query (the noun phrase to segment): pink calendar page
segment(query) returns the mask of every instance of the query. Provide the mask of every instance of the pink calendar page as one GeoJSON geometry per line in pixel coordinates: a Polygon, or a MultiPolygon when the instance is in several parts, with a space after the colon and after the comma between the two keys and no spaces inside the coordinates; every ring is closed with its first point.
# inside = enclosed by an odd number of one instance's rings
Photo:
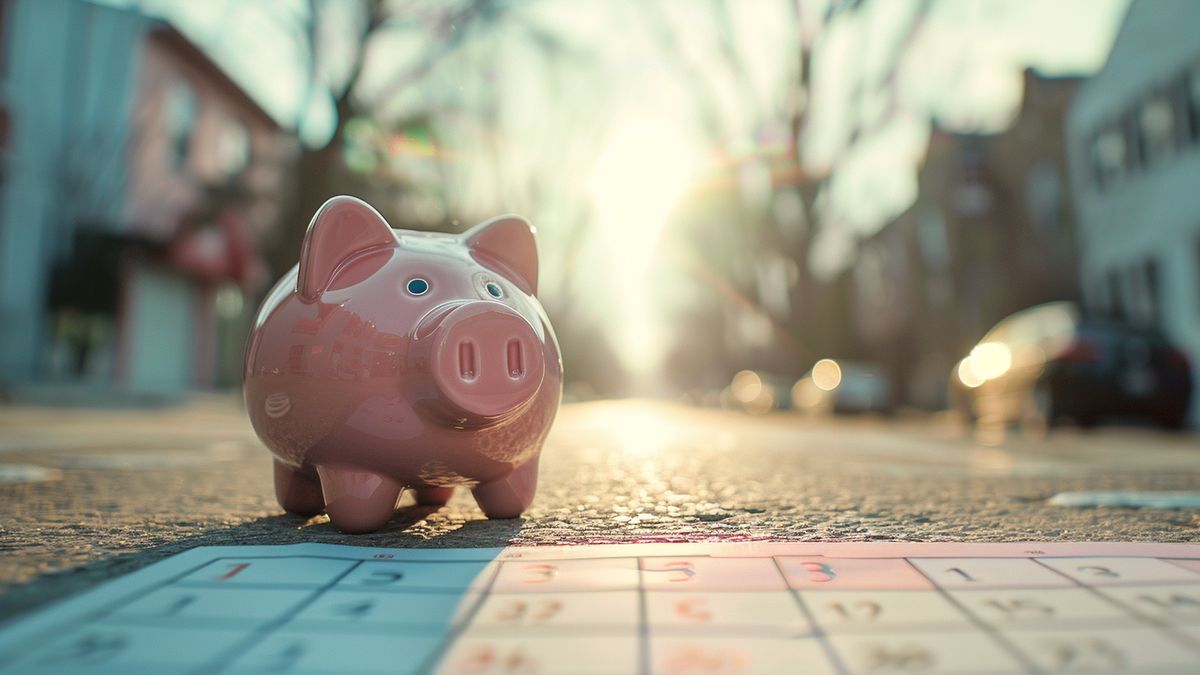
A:
{"type": "Polygon", "coordinates": [[[185,552],[0,628],[0,672],[393,673],[728,673],[1195,672],[1200,669],[1200,545],[1109,543],[922,544],[904,543],[713,543],[471,549],[385,549],[311,544],[257,547],[204,547],[185,552]]]}

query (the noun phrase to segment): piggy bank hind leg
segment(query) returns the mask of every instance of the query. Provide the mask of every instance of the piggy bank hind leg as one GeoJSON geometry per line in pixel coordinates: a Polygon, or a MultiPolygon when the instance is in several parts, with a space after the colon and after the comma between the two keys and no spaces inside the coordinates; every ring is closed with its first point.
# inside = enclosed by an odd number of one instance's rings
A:
{"type": "Polygon", "coordinates": [[[340,530],[350,533],[370,532],[379,529],[393,516],[403,486],[390,477],[372,472],[342,467],[318,466],[317,467],[325,502],[325,509],[332,523],[340,530]]]}
{"type": "Polygon", "coordinates": [[[321,512],[324,508],[324,500],[319,479],[313,470],[294,469],[275,459],[274,464],[274,480],[276,496],[280,506],[290,513],[305,517],[311,517],[321,512]]]}
{"type": "Polygon", "coordinates": [[[498,519],[519,517],[530,505],[536,492],[538,467],[536,458],[518,467],[506,477],[476,486],[472,491],[475,500],[487,517],[498,519]]]}

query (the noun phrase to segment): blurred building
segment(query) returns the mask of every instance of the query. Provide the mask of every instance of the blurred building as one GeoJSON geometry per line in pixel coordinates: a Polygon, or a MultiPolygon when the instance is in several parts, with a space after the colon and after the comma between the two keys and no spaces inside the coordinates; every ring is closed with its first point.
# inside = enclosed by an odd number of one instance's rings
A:
{"type": "Polygon", "coordinates": [[[283,167],[294,144],[278,124],[208,57],[174,28],[136,13],[78,1],[11,0],[4,3],[0,36],[0,117],[3,133],[0,167],[0,382],[13,392],[34,383],[83,384],[141,394],[170,394],[236,380],[250,306],[244,299],[266,281],[259,248],[276,227],[283,167]]]}
{"type": "MultiPolygon", "coordinates": [[[[1200,31],[1200,4],[1191,0],[1137,0],[1131,5],[1105,67],[1083,87],[1070,112],[1066,135],[1070,150],[1071,180],[1080,222],[1081,279],[1087,304],[1092,308],[1161,327],[1191,357],[1194,377],[1200,377],[1195,368],[1200,362],[1200,31]]],[[[1193,420],[1200,419],[1200,397],[1193,397],[1193,420]]]]}
{"type": "Polygon", "coordinates": [[[1031,70],[1025,72],[1023,103],[1010,128],[996,135],[957,133],[935,127],[919,178],[919,195],[912,207],[874,236],[862,242],[852,275],[855,332],[867,357],[885,367],[895,388],[892,398],[925,407],[944,406],[947,380],[957,360],[998,320],[1015,311],[1042,302],[1078,297],[1072,208],[1067,194],[1066,159],[1062,131],[1066,110],[1081,81],[1075,78],[1047,78],[1031,70]]]}

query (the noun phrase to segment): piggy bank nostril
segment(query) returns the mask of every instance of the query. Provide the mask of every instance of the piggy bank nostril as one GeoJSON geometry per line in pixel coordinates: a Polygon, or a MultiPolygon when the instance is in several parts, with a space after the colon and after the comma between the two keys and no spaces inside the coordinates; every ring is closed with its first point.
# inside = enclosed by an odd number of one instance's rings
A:
{"type": "Polygon", "coordinates": [[[462,380],[469,382],[476,380],[478,372],[475,344],[467,339],[458,344],[459,368],[459,373],[462,380]]]}
{"type": "Polygon", "coordinates": [[[524,357],[521,342],[516,338],[511,338],[507,344],[507,365],[509,374],[513,379],[518,379],[524,375],[524,357]]]}

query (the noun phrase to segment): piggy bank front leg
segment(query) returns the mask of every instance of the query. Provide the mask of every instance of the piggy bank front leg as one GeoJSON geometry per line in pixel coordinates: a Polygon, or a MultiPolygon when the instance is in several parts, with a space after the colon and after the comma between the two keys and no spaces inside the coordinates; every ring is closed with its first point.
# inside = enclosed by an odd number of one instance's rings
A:
{"type": "Polygon", "coordinates": [[[386,524],[394,514],[403,486],[392,478],[373,472],[345,467],[317,465],[316,469],[320,477],[321,487],[325,502],[325,509],[332,523],[340,530],[350,533],[361,533],[374,531],[386,524]]]}
{"type": "Polygon", "coordinates": [[[274,464],[274,481],[277,500],[282,508],[289,513],[305,517],[311,517],[321,512],[325,505],[318,476],[310,469],[294,469],[275,459],[274,464]]]}
{"type": "Polygon", "coordinates": [[[472,491],[475,500],[487,517],[498,519],[519,517],[530,505],[536,492],[538,467],[538,460],[535,458],[516,468],[506,477],[476,486],[472,491]]]}

